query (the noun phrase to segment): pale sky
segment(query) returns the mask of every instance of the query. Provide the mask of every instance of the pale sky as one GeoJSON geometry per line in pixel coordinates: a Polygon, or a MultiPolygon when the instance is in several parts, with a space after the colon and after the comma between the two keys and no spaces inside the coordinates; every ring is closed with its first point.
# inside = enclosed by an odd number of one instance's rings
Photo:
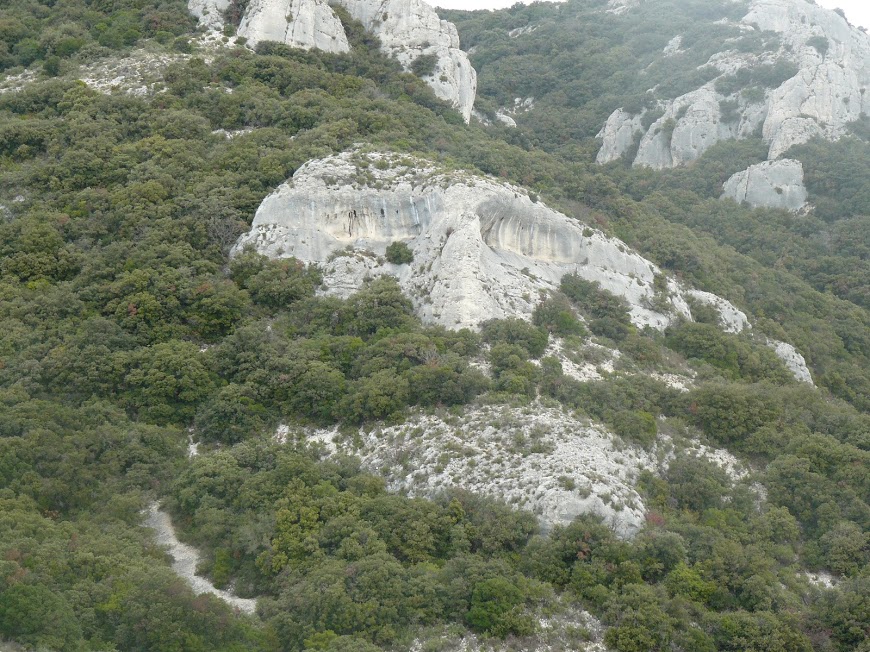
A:
{"type": "MultiPolygon", "coordinates": [[[[817,4],[831,9],[839,7],[843,9],[851,23],[855,25],[860,25],[870,29],[870,0],[816,0],[817,4]]],[[[430,4],[446,8],[471,10],[480,9],[495,9],[513,6],[518,0],[429,0],[430,4]]]]}

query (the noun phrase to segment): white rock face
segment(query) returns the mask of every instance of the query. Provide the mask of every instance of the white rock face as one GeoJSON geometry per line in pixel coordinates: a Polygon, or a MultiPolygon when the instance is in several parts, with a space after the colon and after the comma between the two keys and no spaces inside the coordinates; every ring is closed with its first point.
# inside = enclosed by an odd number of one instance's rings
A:
{"type": "Polygon", "coordinates": [[[811,373],[804,357],[793,345],[783,342],[775,340],[768,340],[767,345],[772,348],[798,381],[814,385],[811,373]]]}
{"type": "Polygon", "coordinates": [[[208,30],[221,30],[224,25],[224,13],[230,4],[230,0],[188,0],[188,11],[199,20],[199,25],[208,30]]]}
{"type": "Polygon", "coordinates": [[[508,31],[508,36],[511,38],[518,38],[521,36],[535,32],[539,27],[539,25],[527,25],[522,27],[516,28],[508,31]]]}
{"type": "Polygon", "coordinates": [[[682,35],[677,35],[670,40],[663,49],[662,53],[666,56],[672,56],[681,53],[682,51],[681,47],[682,43],[682,35]]]}
{"type": "Polygon", "coordinates": [[[537,606],[532,616],[536,622],[536,631],[529,636],[520,637],[512,636],[506,640],[484,635],[479,635],[453,627],[427,628],[423,638],[415,639],[405,650],[409,652],[427,652],[434,649],[443,652],[559,652],[569,650],[573,652],[609,652],[603,640],[607,630],[597,618],[573,605],[568,605],[568,597],[558,596],[555,608],[548,603],[545,609],[537,606]],[[584,631],[584,641],[578,641],[577,631],[584,631]]]}
{"type": "Polygon", "coordinates": [[[604,141],[597,155],[597,163],[604,164],[619,159],[632,145],[636,137],[640,136],[643,132],[641,115],[633,116],[621,109],[617,109],[609,117],[606,123],[597,136],[604,141]]]}
{"type": "Polygon", "coordinates": [[[870,109],[870,99],[863,91],[870,83],[870,36],[850,26],[841,15],[803,0],[755,0],[743,22],[780,33],[785,43],[793,49],[795,60],[801,68],[801,72],[771,93],[769,115],[765,122],[764,135],[771,145],[769,159],[775,159],[795,144],[803,143],[816,134],[834,140],[844,134],[846,125],[870,109]],[[814,37],[827,38],[828,51],[823,54],[807,43],[814,37]]]}
{"type": "Polygon", "coordinates": [[[733,126],[725,123],[721,120],[718,96],[712,88],[704,87],[680,98],[685,103],[679,104],[675,103],[667,108],[664,115],[654,123],[643,137],[634,164],[658,169],[680,165],[696,160],[704,151],[720,140],[733,137],[733,126]]]}
{"type": "Polygon", "coordinates": [[[438,97],[452,103],[469,123],[476,95],[477,75],[468,58],[467,54],[461,50],[457,28],[452,23],[440,19],[433,8],[421,0],[334,0],[381,39],[383,50],[396,57],[408,71],[413,61],[424,55],[436,56],[437,61],[434,72],[425,79],[438,97]]]}
{"type": "Polygon", "coordinates": [[[654,280],[661,270],[619,241],[532,200],[523,189],[486,178],[457,173],[445,174],[426,161],[382,153],[349,152],[308,163],[260,204],[250,232],[240,238],[233,252],[249,246],[270,257],[294,257],[323,267],[328,292],[344,296],[360,288],[365,277],[389,274],[396,276],[424,321],[451,328],[474,327],[487,319],[514,316],[529,318],[542,294],[557,289],[563,275],[573,272],[628,300],[634,323],[663,330],[676,316],[692,319],[681,287],[671,281],[666,296],[656,294],[654,280]],[[379,258],[393,241],[404,241],[414,252],[413,264],[396,266],[379,258]]]}
{"type": "MultiPolygon", "coordinates": [[[[341,22],[330,5],[340,5],[381,40],[383,51],[397,59],[410,72],[412,63],[421,56],[435,56],[434,72],[424,78],[438,97],[449,102],[462,114],[465,121],[469,123],[476,95],[477,75],[466,54],[461,49],[456,25],[440,19],[434,9],[421,0],[298,0],[251,0],[236,32],[252,47],[263,41],[277,41],[295,47],[338,53],[348,52],[350,47],[341,22]]],[[[229,5],[229,0],[189,0],[188,7],[192,14],[198,17],[202,27],[212,31],[223,29],[223,13],[229,5]]]]}
{"type": "Polygon", "coordinates": [[[341,22],[325,0],[252,0],[248,6],[237,31],[238,35],[245,37],[252,47],[263,41],[278,41],[294,47],[309,49],[314,48],[335,53],[349,52],[350,47],[341,22]]]}
{"type": "Polygon", "coordinates": [[[631,9],[645,2],[647,0],[608,0],[607,7],[608,7],[607,11],[616,15],[621,15],[627,12],[631,9]]]}
{"type": "Polygon", "coordinates": [[[778,208],[797,212],[806,205],[807,192],[803,182],[803,168],[801,162],[793,159],[784,159],[776,161],[768,161],[755,165],[730,177],[725,183],[723,197],[730,198],[739,203],[746,202],[754,207],[778,208]]]}
{"type": "Polygon", "coordinates": [[[712,307],[719,312],[720,326],[725,332],[732,333],[738,333],[751,328],[750,322],[745,314],[728,301],[723,298],[708,292],[697,290],[689,290],[688,294],[695,300],[704,305],[712,307]]]}
{"type": "MultiPolygon", "coordinates": [[[[789,59],[799,66],[799,73],[776,88],[767,90],[763,102],[749,103],[739,95],[724,96],[716,92],[714,79],[698,89],[660,105],[665,114],[645,132],[634,163],[658,169],[680,165],[693,161],[720,139],[747,138],[761,128],[762,136],[769,145],[768,160],[776,160],[792,146],[818,136],[834,140],[845,134],[847,124],[870,111],[870,36],[851,26],[838,14],[804,0],[752,0],[749,11],[739,24],[747,29],[769,30],[779,33],[783,44],[781,50],[757,55],[734,52],[718,52],[707,62],[726,76],[743,68],[772,63],[779,59],[789,59]],[[736,120],[721,115],[721,101],[738,102],[736,120]],[[811,44],[813,38],[829,44],[824,54],[811,44]]],[[[613,160],[628,150],[640,118],[618,109],[610,117],[599,135],[603,142],[598,157],[600,164],[613,160]]],[[[627,11],[634,3],[627,0],[612,0],[609,11],[627,11]]],[[[665,57],[673,52],[677,41],[673,39],[666,48],[665,57]]]]}
{"type": "Polygon", "coordinates": [[[309,439],[326,443],[332,452],[347,452],[359,456],[364,466],[385,477],[390,491],[408,491],[411,495],[432,496],[452,486],[497,498],[537,514],[544,525],[568,524],[581,514],[592,513],[600,515],[621,537],[631,537],[644,524],[644,505],[634,486],[639,470],[656,468],[653,454],[633,447],[616,448],[611,435],[601,428],[576,419],[562,410],[537,405],[527,409],[498,406],[471,407],[460,417],[447,421],[437,416],[413,415],[403,425],[378,428],[377,432],[360,431],[353,439],[343,439],[333,430],[308,432],[309,439]]]}

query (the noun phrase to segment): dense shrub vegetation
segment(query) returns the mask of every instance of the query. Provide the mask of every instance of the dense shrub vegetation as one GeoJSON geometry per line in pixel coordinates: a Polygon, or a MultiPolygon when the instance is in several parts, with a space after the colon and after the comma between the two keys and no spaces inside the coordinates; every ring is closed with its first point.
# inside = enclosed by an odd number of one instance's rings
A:
{"type": "MultiPolygon", "coordinates": [[[[857,136],[834,145],[812,142],[800,148],[817,211],[800,219],[772,211],[751,211],[715,199],[726,176],[763,156],[759,141],[721,144],[690,168],[661,173],[592,164],[590,139],[611,110],[624,101],[645,102],[649,81],[633,74],[638,59],[650,63],[670,38],[663,23],[677,21],[687,37],[678,67],[653,66],[648,73],[671,95],[694,80],[688,72],[735,33],[712,21],[741,12],[741,4],[685,0],[679,10],[615,17],[599,13],[601,2],[542,4],[485,15],[453,13],[481,73],[484,106],[519,96],[538,96],[541,121],[515,132],[466,125],[414,75],[404,73],[357,24],[345,23],[355,49],[345,56],[305,52],[270,43],[185,57],[168,69],[166,92],[148,96],[97,93],[69,76],[76,65],[141,44],[177,53],[192,34],[184,2],[14,2],[4,4],[0,25],[0,68],[44,67],[46,74],[0,100],[0,637],[50,650],[406,650],[421,628],[451,624],[496,637],[535,634],[538,615],[577,603],[602,618],[613,650],[812,650],[842,652],[866,649],[870,512],[870,318],[867,301],[866,143],[857,136]],[[291,259],[271,261],[250,252],[227,256],[262,199],[305,161],[366,142],[525,184],[552,205],[625,239],[676,277],[729,298],[754,317],[754,335],[727,335],[710,322],[674,324],[664,335],[634,328],[623,301],[573,275],[539,305],[532,323],[510,318],[486,323],[479,334],[422,325],[394,281],[376,277],[348,299],[320,296],[321,272],[291,259]],[[649,523],[633,541],[620,541],[606,525],[588,516],[542,535],[533,515],[459,491],[428,500],[390,494],[353,459],[329,458],[301,441],[272,442],[277,423],[338,426],[350,433],[421,410],[448,412],[472,401],[554,402],[609,426],[624,442],[666,454],[666,438],[697,437],[738,454],[754,472],[737,480],[703,459],[677,455],[663,473],[641,477],[649,523]],[[142,508],[159,497],[172,512],[184,539],[201,547],[213,582],[260,599],[256,617],[241,617],[216,598],[195,595],[169,568],[142,522],[142,508]],[[548,346],[558,337],[567,350],[581,350],[588,339],[622,349],[627,371],[584,384],[564,374],[548,346]],[[820,390],[796,382],[764,343],[764,335],[793,342],[806,354],[820,390]],[[675,360],[695,373],[695,386],[683,393],[650,376],[675,360]],[[800,577],[804,569],[828,570],[839,577],[836,590],[817,590],[800,577]],[[527,39],[512,41],[505,31],[538,21],[544,25],[527,39]],[[202,455],[187,459],[189,427],[202,443],[202,455]],[[254,129],[231,139],[215,130],[254,129]]],[[[746,35],[737,44],[750,50],[768,35],[746,35]]],[[[407,262],[408,252],[396,246],[394,263],[407,262]]]]}

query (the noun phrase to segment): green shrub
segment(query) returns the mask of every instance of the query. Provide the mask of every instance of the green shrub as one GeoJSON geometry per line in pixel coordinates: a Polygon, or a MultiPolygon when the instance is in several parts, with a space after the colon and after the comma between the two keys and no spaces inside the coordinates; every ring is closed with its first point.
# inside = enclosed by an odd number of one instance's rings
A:
{"type": "Polygon", "coordinates": [[[425,54],[415,58],[411,65],[412,72],[419,77],[425,77],[434,75],[438,61],[438,57],[433,54],[425,54]]]}
{"type": "Polygon", "coordinates": [[[524,596],[520,588],[505,578],[497,577],[481,582],[475,586],[472,594],[471,605],[466,618],[470,626],[477,631],[503,638],[510,634],[519,635],[530,635],[535,628],[531,617],[522,613],[524,596]]]}
{"type": "Polygon", "coordinates": [[[821,35],[816,35],[807,40],[806,45],[815,49],[824,57],[830,48],[830,43],[828,39],[821,35]]]}
{"type": "Polygon", "coordinates": [[[414,260],[413,252],[407,244],[400,241],[395,241],[386,248],[385,256],[388,262],[398,265],[409,264],[414,260]]]}
{"type": "Polygon", "coordinates": [[[533,314],[533,322],[536,326],[546,329],[549,333],[564,337],[573,336],[582,336],[586,334],[586,330],[577,318],[567,298],[562,295],[558,295],[541,302],[537,305],[533,314]]]}
{"type": "Polygon", "coordinates": [[[657,433],[657,426],[655,418],[652,414],[642,411],[627,410],[615,413],[610,420],[616,434],[629,441],[637,443],[646,448],[650,447],[655,441],[657,433]]]}
{"type": "Polygon", "coordinates": [[[518,318],[508,318],[506,319],[495,319],[484,322],[481,326],[481,336],[484,342],[494,345],[498,343],[512,344],[522,348],[525,354],[523,358],[531,357],[536,358],[540,357],[546,350],[549,338],[547,331],[518,318]]]}

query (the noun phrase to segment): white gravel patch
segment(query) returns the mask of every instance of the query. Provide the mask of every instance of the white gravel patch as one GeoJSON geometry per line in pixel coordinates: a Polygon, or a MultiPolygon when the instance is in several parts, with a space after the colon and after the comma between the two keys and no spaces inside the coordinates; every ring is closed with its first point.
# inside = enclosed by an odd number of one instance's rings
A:
{"type": "Polygon", "coordinates": [[[238,597],[227,591],[219,589],[212,584],[208,579],[196,575],[196,569],[200,559],[200,554],[195,548],[179,541],[175,533],[169,514],[159,508],[159,504],[155,502],[148,507],[145,526],[155,531],[155,541],[160,545],[166,547],[173,558],[172,568],[174,572],[188,583],[196,594],[211,593],[243,613],[252,614],[256,609],[256,600],[238,597]]]}

